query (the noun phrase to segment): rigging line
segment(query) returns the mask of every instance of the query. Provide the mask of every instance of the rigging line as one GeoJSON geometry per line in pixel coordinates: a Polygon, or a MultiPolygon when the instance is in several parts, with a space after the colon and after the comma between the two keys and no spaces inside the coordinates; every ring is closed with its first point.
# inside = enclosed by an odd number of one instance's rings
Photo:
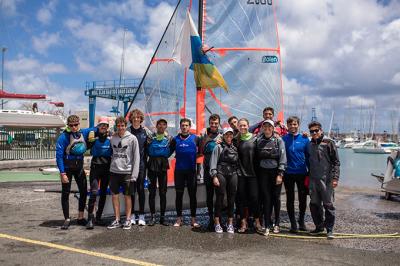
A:
{"type": "MultiPolygon", "coordinates": [[[[281,98],[277,95],[272,94],[275,93],[276,91],[272,85],[269,79],[267,79],[265,75],[261,77],[260,80],[264,85],[266,83],[263,81],[263,77],[267,82],[271,91],[274,92],[270,95],[273,96],[275,98],[275,96],[277,96],[279,97],[276,97],[277,99],[281,98]]],[[[277,75],[273,73],[272,74],[271,69],[273,67],[267,67],[267,69],[268,73],[267,73],[269,77],[273,77],[277,75]]],[[[267,88],[269,87],[265,85],[267,88]]],[[[279,71],[278,72],[279,74],[279,71]]]]}
{"type": "MultiPolygon", "coordinates": [[[[240,77],[235,70],[230,64],[226,62],[225,64],[230,68],[233,73],[236,77],[236,79],[240,81],[244,86],[247,90],[247,91],[251,91],[251,90],[248,86],[240,77]]],[[[246,99],[244,100],[246,100],[253,105],[259,108],[259,105],[246,99]]],[[[256,96],[255,98],[260,100],[262,103],[264,102],[259,96],[255,95],[256,96]]],[[[236,93],[232,90],[233,93],[237,94],[237,95],[239,98],[239,99],[243,97],[240,95],[236,93]]]]}
{"type": "Polygon", "coordinates": [[[256,114],[245,111],[242,109],[236,109],[238,108],[231,107],[231,109],[237,111],[238,113],[242,113],[244,114],[253,116],[258,118],[261,116],[258,114],[256,114]]]}
{"type": "MultiPolygon", "coordinates": [[[[270,85],[275,87],[271,87],[273,94],[274,92],[275,98],[276,99],[280,99],[281,95],[279,93],[279,86],[278,84],[272,84],[271,81],[272,79],[267,79],[270,85]]],[[[270,75],[270,77],[275,77],[277,78],[277,73],[280,74],[279,70],[276,70],[276,73],[273,73],[272,70],[274,68],[270,67],[268,68],[268,72],[270,75]]],[[[274,78],[275,82],[274,83],[277,81],[274,78]]],[[[278,103],[281,104],[281,103],[282,102],[278,103]]]]}
{"type": "MultiPolygon", "coordinates": [[[[244,35],[239,26],[236,22],[236,20],[235,22],[230,14],[228,14],[229,19],[231,20],[238,30],[242,36],[245,42],[247,42],[247,41],[244,35]]],[[[226,10],[228,8],[224,5],[223,5],[226,10]]]]}
{"type": "MultiPolygon", "coordinates": [[[[266,83],[261,77],[260,80],[259,78],[260,82],[264,85],[265,89],[266,90],[261,90],[264,92],[268,92],[269,96],[267,96],[267,99],[271,99],[271,102],[276,99],[275,95],[273,94],[273,90],[271,85],[267,79],[267,81],[266,83]],[[267,83],[268,83],[268,85],[266,84],[267,83]]],[[[265,95],[267,95],[266,93],[265,95]]]]}
{"type": "MultiPolygon", "coordinates": [[[[236,77],[236,79],[240,81],[244,86],[247,90],[247,91],[251,91],[251,90],[248,86],[240,77],[236,72],[232,66],[228,63],[225,63],[231,70],[236,77]]],[[[257,107],[259,106],[257,104],[246,99],[243,100],[246,100],[253,105],[257,107]]],[[[232,90],[231,92],[235,94],[240,98],[238,99],[242,98],[242,95],[237,94],[236,92],[232,90]]],[[[263,102],[259,96],[255,95],[255,98],[261,100],[259,101],[263,102]]]]}
{"type": "MultiPolygon", "coordinates": [[[[179,0],[167,25],[161,38],[153,55],[148,65],[143,77],[142,78],[138,86],[139,89],[142,85],[146,77],[151,65],[151,63],[156,55],[161,44],[172,20],[177,11],[179,6],[180,6],[181,0],[179,0]]],[[[133,104],[133,103],[137,96],[139,90],[137,90],[134,95],[130,104],[127,111],[129,111],[133,104]]],[[[124,115],[126,115],[125,113],[124,115]]]]}
{"type": "Polygon", "coordinates": [[[263,31],[263,29],[259,18],[257,10],[259,9],[257,8],[255,8],[256,19],[260,27],[260,30],[263,31]]]}
{"type": "MultiPolygon", "coordinates": [[[[281,109],[282,113],[284,112],[284,108],[283,91],[283,87],[282,70],[282,66],[281,55],[279,52],[280,76],[280,93],[281,105],[281,109]]],[[[280,42],[278,28],[278,23],[276,13],[275,6],[273,3],[272,7],[274,18],[276,33],[277,43],[279,50],[280,48],[280,42]]]]}
{"type": "Polygon", "coordinates": [[[239,0],[238,3],[239,5],[246,17],[249,25],[250,31],[255,39],[256,37],[253,31],[251,26],[252,26],[250,22],[250,20],[246,12],[240,2],[239,0]]]}

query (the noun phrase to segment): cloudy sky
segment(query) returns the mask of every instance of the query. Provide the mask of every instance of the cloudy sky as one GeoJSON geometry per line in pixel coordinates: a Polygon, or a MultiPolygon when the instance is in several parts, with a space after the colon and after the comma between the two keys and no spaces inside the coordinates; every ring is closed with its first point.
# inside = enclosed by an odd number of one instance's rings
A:
{"type": "MultiPolygon", "coordinates": [[[[331,112],[335,111],[335,121],[342,131],[363,127],[367,132],[375,106],[377,131],[392,131],[393,124],[397,128],[400,112],[400,0],[276,0],[282,51],[283,73],[286,115],[298,114],[308,121],[311,117],[311,108],[316,107],[318,118],[325,124],[329,123],[331,112]]],[[[89,100],[83,95],[86,81],[119,79],[123,32],[127,28],[126,41],[125,74],[126,78],[138,78],[142,76],[174,8],[177,0],[136,0],[112,1],[52,0],[48,1],[0,0],[0,46],[9,48],[5,54],[5,90],[12,92],[29,93],[47,93],[53,100],[66,102],[66,110],[87,109],[89,100]]],[[[102,102],[99,107],[100,113],[111,109],[112,103],[102,102]]],[[[11,102],[6,107],[17,108],[19,103],[11,102]]]]}

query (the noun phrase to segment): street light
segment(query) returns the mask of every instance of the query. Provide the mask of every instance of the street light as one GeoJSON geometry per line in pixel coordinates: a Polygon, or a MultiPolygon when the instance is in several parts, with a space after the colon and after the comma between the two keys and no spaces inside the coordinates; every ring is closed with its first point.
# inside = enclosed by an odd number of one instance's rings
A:
{"type": "MultiPolygon", "coordinates": [[[[6,47],[2,47],[2,72],[1,85],[1,89],[3,93],[4,91],[4,55],[7,49],[6,47]]],[[[4,101],[5,100],[1,99],[1,107],[2,111],[4,107],[4,101]]]]}

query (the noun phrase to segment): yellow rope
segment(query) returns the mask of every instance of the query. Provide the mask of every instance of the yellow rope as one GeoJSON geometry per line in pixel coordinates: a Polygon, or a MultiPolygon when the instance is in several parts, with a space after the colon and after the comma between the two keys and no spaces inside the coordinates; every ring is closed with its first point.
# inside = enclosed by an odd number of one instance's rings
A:
{"type": "MultiPolygon", "coordinates": [[[[353,234],[339,233],[335,233],[334,236],[335,239],[342,239],[363,238],[400,238],[400,234],[396,233],[378,234],[353,234]]],[[[310,235],[311,234],[305,235],[306,234],[301,235],[289,234],[278,234],[270,233],[269,236],[281,238],[303,239],[326,239],[326,234],[310,235]]]]}

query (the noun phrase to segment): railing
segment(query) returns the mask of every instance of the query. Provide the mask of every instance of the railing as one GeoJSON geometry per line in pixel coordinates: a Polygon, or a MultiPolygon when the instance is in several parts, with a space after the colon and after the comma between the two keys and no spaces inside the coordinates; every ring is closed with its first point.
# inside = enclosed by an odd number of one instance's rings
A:
{"type": "Polygon", "coordinates": [[[39,129],[4,128],[3,128],[0,127],[0,160],[12,160],[35,159],[48,159],[55,158],[56,142],[60,133],[60,129],[46,129],[48,128],[39,129]]]}

